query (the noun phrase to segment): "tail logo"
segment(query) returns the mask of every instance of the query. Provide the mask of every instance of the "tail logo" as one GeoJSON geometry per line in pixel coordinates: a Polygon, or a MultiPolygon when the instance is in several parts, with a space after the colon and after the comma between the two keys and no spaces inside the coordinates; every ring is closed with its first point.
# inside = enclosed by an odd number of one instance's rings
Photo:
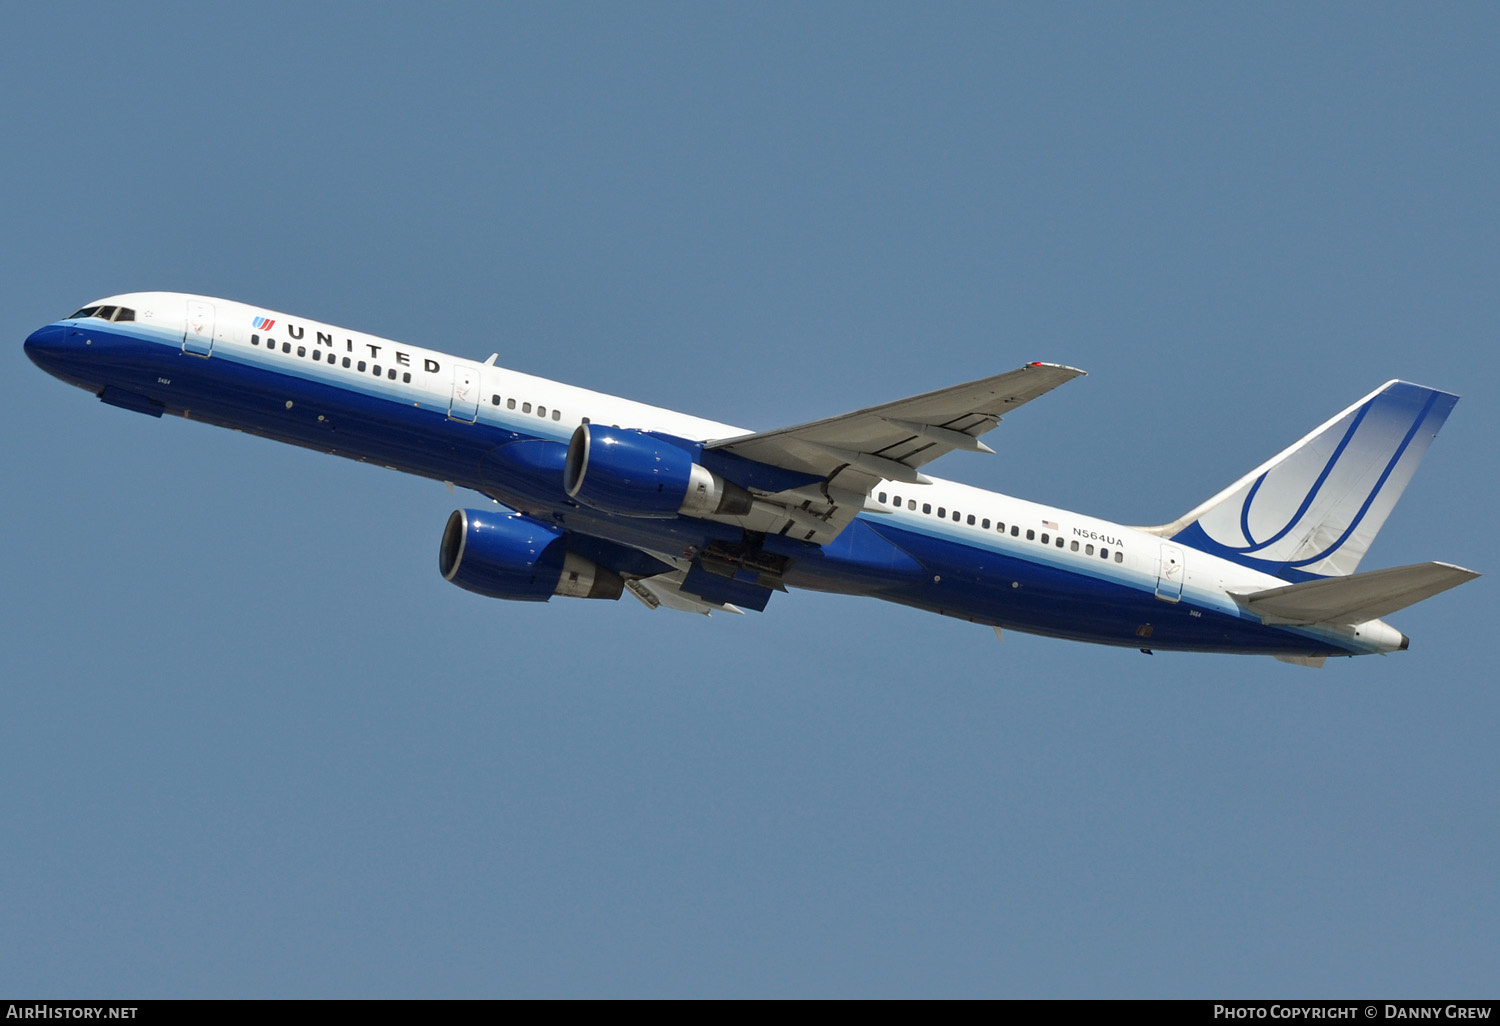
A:
{"type": "Polygon", "coordinates": [[[1392,382],[1348,409],[1196,511],[1183,539],[1220,555],[1282,575],[1336,576],[1353,572],[1409,480],[1458,397],[1406,382],[1392,382]]]}
{"type": "MultiPolygon", "coordinates": [[[[1251,524],[1252,507],[1271,471],[1259,475],[1243,501],[1240,516],[1241,533],[1250,544],[1244,546],[1226,545],[1230,550],[1248,555],[1258,555],[1266,552],[1289,535],[1312,507],[1342,458],[1348,451],[1368,413],[1376,404],[1372,402],[1361,407],[1296,510],[1289,515],[1281,527],[1263,541],[1256,541],[1251,524]]],[[[1437,398],[1434,392],[1427,399],[1420,412],[1398,443],[1344,529],[1333,541],[1314,554],[1305,555],[1305,543],[1300,558],[1290,561],[1290,566],[1303,567],[1330,557],[1358,527],[1425,420],[1437,398]]],[[[1388,438],[1390,431],[1384,430],[1371,446],[1361,451],[1357,449],[1352,460],[1362,470],[1373,467],[1382,448],[1380,442],[1388,438]]],[[[1275,521],[1285,515],[1285,503],[1272,499],[1270,512],[1275,521]]],[[[1341,505],[1346,505],[1357,497],[1357,492],[1351,491],[1339,497],[1341,505]]]]}

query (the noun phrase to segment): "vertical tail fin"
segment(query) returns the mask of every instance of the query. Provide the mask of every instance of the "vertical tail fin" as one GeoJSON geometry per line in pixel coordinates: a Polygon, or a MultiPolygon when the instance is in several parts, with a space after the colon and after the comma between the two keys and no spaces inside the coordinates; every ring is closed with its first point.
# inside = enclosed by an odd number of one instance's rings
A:
{"type": "Polygon", "coordinates": [[[1456,395],[1398,380],[1385,384],[1178,520],[1150,531],[1292,581],[1353,574],[1457,400],[1456,395]]]}

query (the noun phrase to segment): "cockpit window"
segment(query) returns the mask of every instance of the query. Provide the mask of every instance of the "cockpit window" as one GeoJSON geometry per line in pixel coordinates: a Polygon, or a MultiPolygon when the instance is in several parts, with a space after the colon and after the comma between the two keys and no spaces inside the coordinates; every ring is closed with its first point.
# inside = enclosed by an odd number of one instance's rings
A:
{"type": "Polygon", "coordinates": [[[135,320],[135,310],[128,308],[105,305],[86,307],[74,312],[68,319],[75,319],[93,317],[118,322],[135,320]]]}

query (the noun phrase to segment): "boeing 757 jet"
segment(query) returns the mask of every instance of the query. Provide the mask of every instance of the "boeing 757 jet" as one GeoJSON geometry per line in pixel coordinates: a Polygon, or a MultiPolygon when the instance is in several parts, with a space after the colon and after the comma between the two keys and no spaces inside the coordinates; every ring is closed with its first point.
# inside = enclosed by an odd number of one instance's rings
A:
{"type": "Polygon", "coordinates": [[[751,431],[498,367],[495,356],[480,362],[245,304],[181,293],[144,292],[99,299],[29,335],[25,352],[45,371],[125,411],[198,420],[461,486],[487,496],[493,504],[453,511],[440,535],[439,570],[448,581],[484,596],[521,601],[632,596],[646,606],[702,613],[763,610],[776,593],[798,588],[873,597],[1002,629],[1139,649],[1264,654],[1311,666],[1328,658],[1405,650],[1409,639],[1381,618],[1479,575],[1440,561],[1358,573],[1361,560],[1458,398],[1453,394],[1399,380],[1387,382],[1171,523],[1136,528],[930,476],[926,466],[950,452],[993,453],[982,440],[1006,415],[1084,373],[1072,367],[1038,362],[979,380],[788,427],[751,431]]]}

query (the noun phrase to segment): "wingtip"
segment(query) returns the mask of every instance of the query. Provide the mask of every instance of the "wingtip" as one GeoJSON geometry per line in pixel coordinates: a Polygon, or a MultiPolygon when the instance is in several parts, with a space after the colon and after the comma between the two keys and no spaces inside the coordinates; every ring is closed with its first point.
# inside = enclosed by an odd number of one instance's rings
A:
{"type": "Polygon", "coordinates": [[[1465,576],[1463,583],[1484,576],[1481,572],[1444,561],[1434,561],[1434,565],[1457,572],[1465,576]]]}
{"type": "Polygon", "coordinates": [[[1037,368],[1044,368],[1048,369],[1068,372],[1071,376],[1087,376],[1087,372],[1082,369],[1063,364],[1040,361],[1034,361],[1025,365],[1024,369],[1037,368]]]}

